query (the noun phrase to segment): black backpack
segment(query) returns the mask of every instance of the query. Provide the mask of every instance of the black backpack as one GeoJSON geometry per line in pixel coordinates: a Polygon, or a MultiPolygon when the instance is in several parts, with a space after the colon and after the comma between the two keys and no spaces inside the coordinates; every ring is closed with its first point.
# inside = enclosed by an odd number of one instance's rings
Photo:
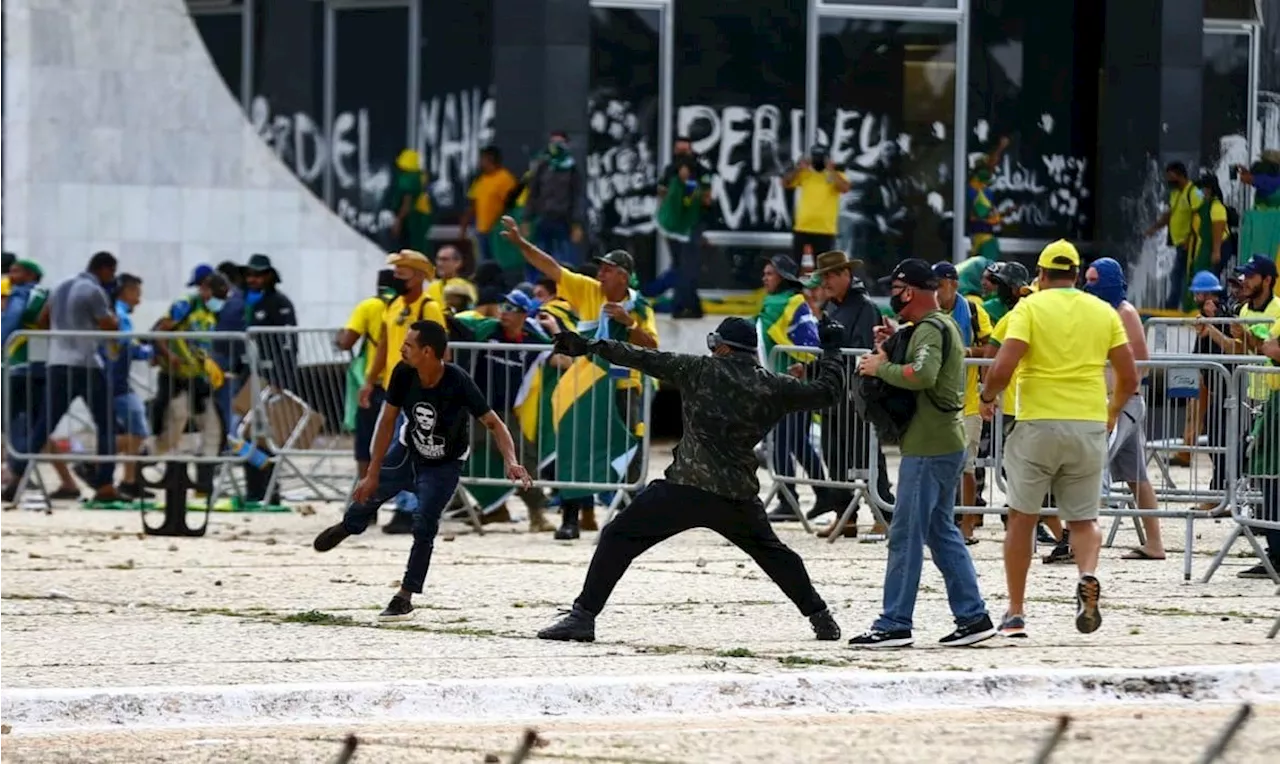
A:
{"type": "MultiPolygon", "coordinates": [[[[857,415],[872,425],[881,444],[899,445],[917,409],[917,391],[896,387],[877,377],[858,375],[855,382],[854,396],[857,415]]],[[[909,345],[916,326],[897,330],[882,346],[890,362],[900,364],[906,363],[909,345]]],[[[950,354],[951,332],[944,322],[934,316],[924,320],[939,330],[942,336],[942,355],[944,364],[950,354]]],[[[961,410],[964,406],[946,407],[939,404],[932,391],[924,391],[934,407],[943,412],[953,412],[961,410]]]]}

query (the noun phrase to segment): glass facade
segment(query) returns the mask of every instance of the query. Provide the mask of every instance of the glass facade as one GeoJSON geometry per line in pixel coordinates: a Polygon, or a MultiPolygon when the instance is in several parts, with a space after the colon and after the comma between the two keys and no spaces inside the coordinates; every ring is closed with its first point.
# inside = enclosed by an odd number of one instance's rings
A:
{"type": "Polygon", "coordinates": [[[864,261],[868,278],[887,276],[895,263],[909,256],[931,260],[950,259],[954,168],[957,29],[954,24],[829,18],[819,21],[818,60],[817,143],[827,146],[830,160],[845,171],[853,186],[841,201],[838,244],[864,261]]]}
{"type": "Polygon", "coordinates": [[[663,153],[661,142],[661,43],[664,10],[657,8],[594,7],[591,12],[591,78],[588,102],[589,132],[586,163],[588,230],[602,251],[624,248],[634,255],[641,280],[651,279],[657,272],[655,226],[657,178],[663,153]]]}
{"type": "MultiPolygon", "coordinates": [[[[596,249],[622,247],[634,252],[644,278],[666,265],[654,228],[656,179],[675,135],[687,136],[714,176],[701,285],[706,288],[755,289],[761,256],[789,250],[796,201],[782,177],[818,143],[853,183],[839,201],[837,243],[867,263],[867,277],[877,277],[906,255],[938,260],[966,256],[970,209],[966,194],[973,168],[1008,138],[986,192],[1002,215],[998,236],[1004,254],[1029,259],[1047,240],[1063,237],[1089,242],[1097,235],[1098,135],[1105,0],[737,0],[591,0],[586,162],[588,228],[596,249]]],[[[403,148],[414,148],[422,158],[436,215],[435,238],[453,238],[482,146],[493,142],[497,102],[493,84],[494,0],[440,3],[417,0],[254,0],[217,13],[198,13],[194,20],[227,87],[248,104],[250,122],[300,179],[354,227],[376,240],[386,232],[381,200],[390,168],[403,148]]],[[[1275,26],[1258,28],[1254,0],[1204,0],[1202,166],[1218,174],[1228,195],[1244,193],[1227,178],[1227,166],[1280,144],[1280,105],[1274,56],[1275,26]]],[[[523,170],[524,158],[506,157],[513,172],[523,170]]],[[[551,29],[531,44],[553,44],[551,29]]]]}

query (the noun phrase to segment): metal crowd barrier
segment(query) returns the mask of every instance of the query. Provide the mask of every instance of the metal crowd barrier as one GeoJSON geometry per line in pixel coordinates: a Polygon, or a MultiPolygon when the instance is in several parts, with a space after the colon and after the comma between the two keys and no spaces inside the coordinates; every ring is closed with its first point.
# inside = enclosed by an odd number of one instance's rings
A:
{"type": "MultiPolygon", "coordinates": [[[[1257,362],[1257,356],[1211,355],[1157,355],[1139,364],[1146,412],[1143,465],[1158,506],[1138,508],[1138,498],[1125,483],[1107,481],[1100,499],[1100,515],[1113,519],[1105,544],[1113,546],[1125,518],[1132,518],[1140,542],[1146,542],[1139,519],[1175,519],[1184,521],[1183,578],[1190,581],[1195,538],[1193,522],[1239,515],[1240,509],[1233,504],[1235,450],[1238,402],[1256,399],[1259,381],[1237,382],[1251,368],[1237,365],[1257,362]]],[[[819,499],[838,492],[843,510],[829,539],[834,541],[845,524],[853,518],[859,499],[867,503],[878,521],[893,508],[880,488],[884,475],[876,466],[883,457],[874,435],[861,435],[867,424],[856,419],[850,399],[834,410],[796,416],[803,428],[783,422],[766,440],[769,473],[774,483],[767,498],[779,497],[803,518],[797,497],[798,486],[810,485],[819,499]],[[854,446],[856,468],[842,473],[829,470],[831,444],[854,446]],[[834,417],[834,434],[825,427],[834,417]]],[[[983,502],[955,507],[957,514],[1005,515],[1004,505],[1003,446],[1009,423],[1001,411],[990,425],[989,446],[981,452],[974,466],[986,473],[976,492],[983,502]]],[[[776,346],[769,360],[775,369],[813,353],[814,347],[776,346]]],[[[846,371],[851,377],[856,359],[865,351],[845,350],[846,371]]],[[[986,367],[991,359],[966,359],[966,367],[986,367]]],[[[1047,519],[1056,517],[1056,510],[1046,505],[1041,512],[1047,519]]],[[[1247,528],[1270,528],[1256,523],[1235,534],[1251,537],[1247,528]]],[[[1273,386],[1280,389],[1280,377],[1273,386]]]]}
{"type": "MultiPolygon", "coordinates": [[[[83,476],[90,485],[115,484],[114,464],[124,464],[124,481],[135,498],[150,498],[148,489],[162,485],[142,471],[151,465],[197,464],[197,487],[209,494],[210,504],[216,495],[216,468],[248,463],[250,448],[227,449],[224,397],[229,381],[256,368],[256,353],[246,353],[241,368],[225,368],[228,364],[205,363],[227,344],[248,335],[222,332],[84,332],[19,330],[8,341],[2,375],[4,441],[7,458],[21,468],[10,478],[17,481],[15,502],[32,483],[39,488],[47,505],[49,494],[38,464],[52,463],[65,484],[70,478],[66,463],[84,465],[86,474],[100,468],[103,473],[83,476]],[[91,429],[96,449],[47,452],[46,448],[59,433],[75,434],[91,429]]],[[[250,432],[246,442],[253,443],[257,434],[250,432]]]]}
{"type": "MultiPolygon", "coordinates": [[[[649,458],[649,420],[652,395],[652,382],[623,383],[623,370],[599,368],[589,374],[569,367],[571,359],[553,357],[547,344],[450,342],[450,358],[469,372],[490,404],[510,429],[521,461],[538,483],[523,499],[537,502],[541,489],[608,494],[610,516],[644,484],[649,458]],[[595,385],[603,374],[610,379],[595,385]]],[[[286,496],[296,500],[343,501],[348,496],[356,476],[353,451],[357,410],[356,397],[364,369],[364,356],[335,348],[338,330],[289,328],[250,329],[248,333],[262,358],[265,378],[257,410],[265,415],[265,437],[280,463],[273,476],[286,496]]],[[[463,508],[479,530],[479,516],[500,507],[514,492],[490,432],[473,424],[470,456],[461,480],[463,508]]],[[[389,365],[399,362],[399,348],[390,348],[389,365]]]]}

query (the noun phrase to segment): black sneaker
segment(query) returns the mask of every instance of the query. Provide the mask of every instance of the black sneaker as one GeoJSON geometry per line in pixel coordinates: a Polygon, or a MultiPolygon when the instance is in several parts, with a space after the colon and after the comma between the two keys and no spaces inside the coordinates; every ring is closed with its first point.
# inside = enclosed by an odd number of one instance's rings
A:
{"type": "Polygon", "coordinates": [[[1099,608],[1099,603],[1101,592],[1101,584],[1095,576],[1085,575],[1078,582],[1076,595],[1077,603],[1076,626],[1081,633],[1092,633],[1100,627],[1102,620],[1099,608]]]}
{"type": "Polygon", "coordinates": [[[571,610],[561,611],[563,617],[552,625],[539,631],[536,636],[540,639],[558,641],[595,642],[594,628],[595,616],[575,605],[571,610]]]}
{"type": "Polygon", "coordinates": [[[808,617],[817,641],[838,641],[842,635],[841,629],[828,609],[825,609],[808,617]]]}
{"type": "Polygon", "coordinates": [[[1041,523],[1037,527],[1037,543],[1044,545],[1055,545],[1059,544],[1059,540],[1054,537],[1048,530],[1045,525],[1041,523]]]}
{"type": "Polygon", "coordinates": [[[379,614],[379,619],[385,621],[395,621],[408,620],[412,618],[414,609],[410,601],[396,594],[391,600],[387,607],[379,614]]]}
{"type": "Polygon", "coordinates": [[[560,527],[555,531],[554,538],[557,540],[576,540],[580,538],[580,525],[576,522],[563,521],[560,527]]]}
{"type": "Polygon", "coordinates": [[[413,531],[413,517],[411,512],[395,511],[392,518],[382,529],[382,532],[386,534],[411,534],[413,531]]]}
{"type": "Polygon", "coordinates": [[[884,631],[873,628],[862,634],[849,640],[848,644],[853,647],[857,647],[874,649],[901,648],[911,647],[914,642],[911,630],[884,631]]]}
{"type": "Polygon", "coordinates": [[[968,624],[960,626],[950,634],[942,638],[939,643],[944,646],[957,647],[973,645],[994,637],[997,633],[997,629],[987,614],[979,619],[968,624]]]}
{"type": "Polygon", "coordinates": [[[17,496],[18,480],[15,480],[4,486],[0,494],[0,501],[7,503],[13,503],[17,496]]]}
{"type": "MultiPolygon", "coordinates": [[[[1271,575],[1264,564],[1260,563],[1256,565],[1241,571],[1237,575],[1238,578],[1247,579],[1271,579],[1271,575]]],[[[1280,572],[1280,560],[1272,560],[1271,565],[1280,572]]]]}
{"type": "Polygon", "coordinates": [[[320,532],[315,538],[313,542],[313,548],[318,552],[327,552],[334,548],[351,535],[340,523],[331,526],[320,532]]]}

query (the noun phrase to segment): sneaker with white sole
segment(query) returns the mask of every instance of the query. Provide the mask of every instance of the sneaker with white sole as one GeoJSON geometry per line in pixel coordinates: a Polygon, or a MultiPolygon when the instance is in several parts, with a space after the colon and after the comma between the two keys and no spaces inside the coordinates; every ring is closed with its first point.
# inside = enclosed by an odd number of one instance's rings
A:
{"type": "Polygon", "coordinates": [[[1076,625],[1079,632],[1087,634],[1094,632],[1100,627],[1102,620],[1099,608],[1099,602],[1101,594],[1101,584],[1095,576],[1085,575],[1078,581],[1076,593],[1077,604],[1076,625]]]}
{"type": "Polygon", "coordinates": [[[1025,616],[1020,614],[1011,614],[1007,613],[1002,617],[1002,622],[999,628],[999,634],[1003,637],[1007,638],[1024,639],[1028,637],[1026,629],[1025,616]]]}
{"type": "Polygon", "coordinates": [[[851,639],[847,642],[851,647],[875,649],[898,648],[912,647],[914,641],[911,630],[898,630],[886,631],[873,628],[856,637],[851,639]]]}
{"type": "Polygon", "coordinates": [[[997,630],[988,615],[983,615],[982,617],[968,624],[958,626],[956,630],[938,641],[942,646],[956,647],[971,646],[996,636],[997,630]]]}

